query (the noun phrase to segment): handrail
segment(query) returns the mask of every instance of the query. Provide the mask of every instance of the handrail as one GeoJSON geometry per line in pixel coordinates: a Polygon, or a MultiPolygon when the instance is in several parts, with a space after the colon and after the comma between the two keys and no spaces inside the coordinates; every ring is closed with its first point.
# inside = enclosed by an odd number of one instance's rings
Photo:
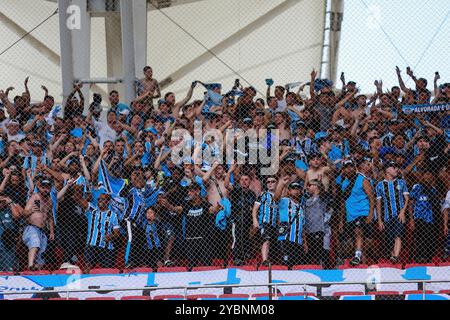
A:
{"type": "Polygon", "coordinates": [[[93,288],[67,289],[39,290],[32,290],[24,292],[0,292],[0,295],[10,295],[33,294],[56,293],[65,293],[98,292],[136,291],[177,290],[183,290],[187,293],[188,290],[198,289],[229,288],[267,287],[272,286],[278,288],[278,287],[293,286],[320,286],[343,285],[358,285],[356,284],[364,285],[369,284],[373,285],[394,284],[417,284],[446,283],[450,283],[450,280],[406,280],[400,281],[396,281],[364,282],[360,281],[326,282],[314,282],[308,281],[298,282],[276,283],[252,284],[231,284],[209,285],[172,286],[168,287],[147,286],[143,287],[136,287],[132,288],[128,287],[120,288],[103,288],[99,287],[93,288]]]}

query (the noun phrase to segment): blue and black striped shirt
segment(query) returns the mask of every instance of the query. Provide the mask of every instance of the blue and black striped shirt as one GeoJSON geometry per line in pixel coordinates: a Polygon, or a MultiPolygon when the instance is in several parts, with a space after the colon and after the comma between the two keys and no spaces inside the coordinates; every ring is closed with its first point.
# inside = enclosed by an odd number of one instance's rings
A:
{"type": "Polygon", "coordinates": [[[377,200],[381,199],[382,207],[382,211],[380,211],[384,213],[384,221],[388,222],[390,220],[397,217],[405,206],[405,196],[409,194],[408,189],[406,183],[403,179],[397,179],[393,181],[389,181],[385,180],[381,181],[377,184],[376,189],[377,200]]]}

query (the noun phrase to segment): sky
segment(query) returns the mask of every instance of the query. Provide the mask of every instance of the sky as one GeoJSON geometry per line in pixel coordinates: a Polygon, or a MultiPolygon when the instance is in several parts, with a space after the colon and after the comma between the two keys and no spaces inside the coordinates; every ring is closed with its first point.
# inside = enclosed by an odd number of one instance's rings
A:
{"type": "MultiPolygon", "coordinates": [[[[338,78],[343,70],[345,71],[347,81],[352,80],[356,81],[364,93],[375,93],[374,79],[382,79],[385,87],[390,89],[394,85],[398,85],[395,69],[396,65],[400,67],[405,80],[410,78],[406,74],[406,67],[410,66],[418,77],[423,77],[429,80],[429,88],[431,90],[435,72],[439,71],[441,78],[440,83],[450,82],[450,0],[346,0],[345,4],[341,43],[338,68],[338,78]]],[[[409,79],[406,86],[413,87],[413,82],[409,79]]]]}

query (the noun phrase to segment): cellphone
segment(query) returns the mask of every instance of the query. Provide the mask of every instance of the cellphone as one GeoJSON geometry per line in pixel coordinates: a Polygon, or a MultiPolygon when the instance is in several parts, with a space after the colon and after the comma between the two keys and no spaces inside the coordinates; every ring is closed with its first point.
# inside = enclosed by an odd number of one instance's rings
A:
{"type": "Polygon", "coordinates": [[[39,207],[40,209],[40,200],[35,200],[34,202],[35,206],[39,207]]]}
{"type": "Polygon", "coordinates": [[[273,79],[266,79],[266,83],[268,86],[272,86],[274,83],[273,79]]]}
{"type": "Polygon", "coordinates": [[[438,76],[439,76],[439,72],[435,72],[435,75],[438,76]]]}
{"type": "Polygon", "coordinates": [[[240,86],[240,79],[236,79],[235,82],[234,86],[237,88],[240,86]]]}

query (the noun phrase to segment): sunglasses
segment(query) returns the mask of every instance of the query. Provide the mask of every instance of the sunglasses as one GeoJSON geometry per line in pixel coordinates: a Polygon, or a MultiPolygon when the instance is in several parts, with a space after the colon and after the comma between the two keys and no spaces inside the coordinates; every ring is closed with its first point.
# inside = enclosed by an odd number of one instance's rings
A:
{"type": "Polygon", "coordinates": [[[267,184],[272,184],[278,182],[275,180],[269,180],[268,179],[267,184]]]}

